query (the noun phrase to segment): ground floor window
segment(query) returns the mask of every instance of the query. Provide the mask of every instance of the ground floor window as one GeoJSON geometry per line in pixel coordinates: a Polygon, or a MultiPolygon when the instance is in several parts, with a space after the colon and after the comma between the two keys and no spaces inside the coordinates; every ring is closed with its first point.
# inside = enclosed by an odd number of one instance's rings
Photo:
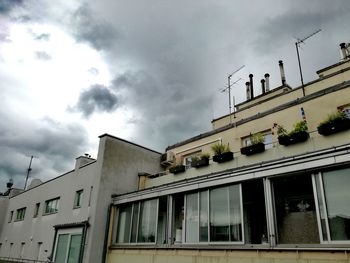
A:
{"type": "Polygon", "coordinates": [[[81,229],[77,229],[75,230],[66,230],[58,231],[56,241],[55,243],[54,260],[55,263],[77,263],[81,262],[80,255],[82,243],[82,233],[81,229]]]}

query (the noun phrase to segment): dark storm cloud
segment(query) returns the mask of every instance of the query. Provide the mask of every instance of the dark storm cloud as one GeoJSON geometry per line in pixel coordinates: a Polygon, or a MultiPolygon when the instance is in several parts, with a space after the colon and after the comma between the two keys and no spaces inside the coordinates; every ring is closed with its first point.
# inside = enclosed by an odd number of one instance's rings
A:
{"type": "Polygon", "coordinates": [[[36,52],[35,53],[35,57],[40,60],[47,61],[52,59],[52,57],[47,53],[43,51],[38,51],[36,52]]]}
{"type": "Polygon", "coordinates": [[[102,85],[93,85],[88,89],[84,91],[80,94],[79,99],[76,105],[73,109],[77,110],[83,113],[83,117],[89,117],[95,112],[111,112],[117,108],[119,101],[118,97],[114,94],[106,87],[102,85]]]}
{"type": "Polygon", "coordinates": [[[115,40],[118,36],[116,29],[110,24],[103,20],[103,18],[97,18],[89,8],[88,5],[82,5],[76,12],[73,18],[73,23],[76,27],[76,33],[75,31],[76,38],[80,41],[85,41],[89,43],[98,50],[110,48],[113,44],[115,40]]]}
{"type": "Polygon", "coordinates": [[[31,120],[13,116],[7,112],[0,112],[0,117],[3,120],[0,125],[0,155],[2,156],[0,160],[0,192],[5,191],[4,187],[9,178],[13,178],[15,187],[23,187],[27,168],[28,167],[31,154],[37,157],[33,160],[31,178],[38,178],[42,180],[46,180],[59,175],[74,168],[74,159],[79,155],[86,151],[85,147],[88,143],[87,134],[84,128],[77,124],[62,124],[55,122],[48,118],[40,120],[31,120]]]}
{"type": "Polygon", "coordinates": [[[260,36],[255,41],[255,47],[261,50],[272,52],[277,47],[282,46],[290,42],[295,42],[299,39],[302,39],[318,29],[322,29],[325,31],[337,31],[337,20],[342,17],[349,22],[350,2],[346,0],[342,0],[340,1],[334,1],[331,5],[317,1],[308,1],[303,4],[303,8],[300,8],[300,3],[298,2],[284,13],[267,20],[261,24],[259,32],[260,32],[260,36]]]}
{"type": "Polygon", "coordinates": [[[21,5],[23,2],[23,0],[1,0],[0,3],[0,14],[5,14],[9,12],[14,8],[17,6],[21,5]]]}

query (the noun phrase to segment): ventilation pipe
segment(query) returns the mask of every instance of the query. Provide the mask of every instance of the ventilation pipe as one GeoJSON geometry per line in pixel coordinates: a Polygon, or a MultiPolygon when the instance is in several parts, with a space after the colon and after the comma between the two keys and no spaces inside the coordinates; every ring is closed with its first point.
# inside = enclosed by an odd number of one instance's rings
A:
{"type": "Polygon", "coordinates": [[[247,100],[250,100],[251,98],[250,86],[250,82],[246,82],[245,85],[246,83],[246,92],[247,100]]]}
{"type": "Polygon", "coordinates": [[[340,46],[341,56],[341,60],[345,60],[349,55],[349,52],[346,46],[346,43],[341,43],[340,46]]]}
{"type": "Polygon", "coordinates": [[[265,88],[267,93],[270,89],[269,79],[270,75],[267,73],[264,75],[265,79],[265,88]]]}
{"type": "Polygon", "coordinates": [[[253,74],[249,74],[250,84],[250,99],[253,99],[254,98],[253,83],[253,74]]]}
{"type": "Polygon", "coordinates": [[[262,95],[263,94],[265,94],[265,79],[261,79],[262,95]]]}
{"type": "Polygon", "coordinates": [[[282,85],[285,85],[286,81],[283,62],[284,61],[280,60],[279,63],[280,72],[281,76],[282,85]]]}

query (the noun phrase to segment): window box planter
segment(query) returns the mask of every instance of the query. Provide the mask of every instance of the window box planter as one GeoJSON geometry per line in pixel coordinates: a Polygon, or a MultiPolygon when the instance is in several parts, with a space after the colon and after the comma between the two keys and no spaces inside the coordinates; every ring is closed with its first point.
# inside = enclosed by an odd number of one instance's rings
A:
{"type": "Polygon", "coordinates": [[[192,160],[191,165],[191,167],[193,167],[197,168],[204,167],[209,165],[209,158],[203,157],[201,158],[196,160],[192,160]]]}
{"type": "Polygon", "coordinates": [[[233,160],[233,152],[229,151],[230,152],[226,152],[214,155],[213,157],[213,161],[219,163],[227,162],[228,161],[233,160]]]}
{"type": "Polygon", "coordinates": [[[302,131],[291,134],[279,136],[278,138],[279,144],[286,146],[302,142],[307,141],[309,137],[309,135],[307,131],[302,131]]]}
{"type": "Polygon", "coordinates": [[[176,174],[180,173],[185,172],[185,165],[177,165],[170,167],[169,170],[170,173],[176,174]]]}
{"type": "Polygon", "coordinates": [[[317,127],[318,133],[325,136],[331,135],[339,132],[349,130],[350,128],[350,119],[336,119],[328,123],[322,124],[321,125],[317,127]]]}
{"type": "Polygon", "coordinates": [[[241,153],[242,154],[248,156],[255,154],[260,153],[265,151],[265,144],[263,143],[256,143],[258,144],[253,144],[249,146],[243,147],[240,149],[241,153]]]}

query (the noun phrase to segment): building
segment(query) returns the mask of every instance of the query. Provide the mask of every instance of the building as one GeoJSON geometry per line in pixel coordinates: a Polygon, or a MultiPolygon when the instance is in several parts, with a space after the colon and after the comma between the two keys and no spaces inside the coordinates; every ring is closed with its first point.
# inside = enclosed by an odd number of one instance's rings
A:
{"type": "Polygon", "coordinates": [[[139,184],[138,173],[154,173],[160,170],[159,161],[160,153],[106,134],[100,137],[98,155],[96,160],[86,156],[82,156],[76,159],[75,169],[42,184],[34,180],[26,191],[19,193],[11,193],[5,196],[0,196],[0,259],[9,259],[29,260],[46,262],[50,259],[55,262],[69,263],[88,262],[95,263],[103,261],[105,239],[106,223],[108,216],[108,210],[112,193],[125,193],[134,190],[139,184]]]}
{"type": "Polygon", "coordinates": [[[282,85],[270,90],[268,73],[262,82],[261,95],[254,96],[253,75],[247,83],[247,101],[237,105],[235,112],[212,121],[213,130],[178,143],[168,147],[161,160],[166,172],[140,176],[141,183],[130,192],[123,194],[116,192],[112,199],[112,208],[110,213],[106,253],[106,263],[131,262],[286,262],[290,263],[341,262],[350,262],[350,190],[350,115],[350,58],[346,46],[341,44],[342,58],[340,62],[319,70],[317,79],[297,88],[291,88],[286,82],[282,61],[280,64],[282,85]],[[323,121],[331,114],[328,122],[323,121]],[[211,156],[208,163],[207,152],[211,156]]]}

